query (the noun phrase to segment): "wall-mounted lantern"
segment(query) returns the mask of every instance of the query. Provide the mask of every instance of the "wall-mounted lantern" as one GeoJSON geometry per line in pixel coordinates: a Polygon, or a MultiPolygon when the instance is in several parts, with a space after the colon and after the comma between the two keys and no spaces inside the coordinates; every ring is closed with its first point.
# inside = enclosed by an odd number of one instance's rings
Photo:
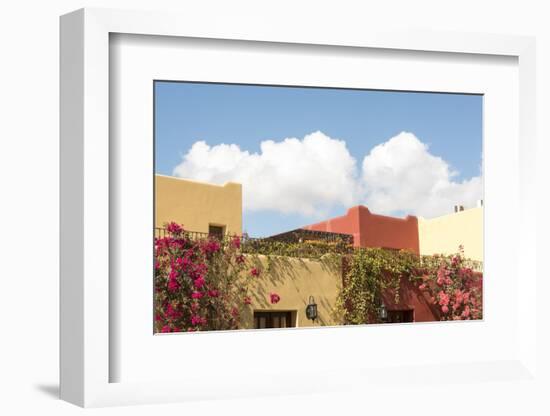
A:
{"type": "Polygon", "coordinates": [[[379,307],[379,317],[382,322],[386,322],[388,317],[388,313],[385,305],[383,301],[381,301],[381,303],[379,307]]]}
{"type": "Polygon", "coordinates": [[[309,303],[306,307],[306,314],[307,318],[313,321],[317,318],[317,305],[314,300],[313,296],[309,296],[309,303]]]}

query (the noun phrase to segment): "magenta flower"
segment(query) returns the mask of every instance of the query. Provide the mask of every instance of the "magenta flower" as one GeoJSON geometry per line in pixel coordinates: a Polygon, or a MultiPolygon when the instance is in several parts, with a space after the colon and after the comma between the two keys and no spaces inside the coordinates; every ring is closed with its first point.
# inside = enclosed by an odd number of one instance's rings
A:
{"type": "Polygon", "coordinates": [[[199,299],[203,297],[203,293],[202,292],[194,291],[191,296],[192,299],[199,299]]]}
{"type": "Polygon", "coordinates": [[[219,294],[218,290],[210,290],[209,289],[208,294],[211,297],[216,298],[220,295],[219,294]]]}
{"type": "Polygon", "coordinates": [[[206,318],[197,315],[193,315],[191,319],[191,323],[194,325],[203,325],[207,323],[206,318]]]}
{"type": "Polygon", "coordinates": [[[168,283],[168,290],[171,292],[176,292],[178,289],[179,291],[180,286],[176,279],[170,279],[168,283]]]}
{"type": "Polygon", "coordinates": [[[210,254],[216,252],[220,250],[220,243],[215,240],[209,240],[209,241],[202,245],[201,250],[202,250],[204,254],[210,254]]]}
{"type": "Polygon", "coordinates": [[[161,331],[162,333],[166,333],[171,332],[171,329],[169,325],[166,325],[162,327],[161,331]]]}
{"type": "Polygon", "coordinates": [[[275,304],[279,302],[280,300],[280,296],[276,293],[270,293],[270,300],[271,304],[275,304]]]}
{"type": "Polygon", "coordinates": [[[181,226],[174,222],[170,222],[166,227],[167,231],[172,234],[179,234],[183,232],[183,228],[181,226]]]}
{"type": "Polygon", "coordinates": [[[241,242],[240,237],[236,236],[234,236],[231,242],[234,248],[239,249],[241,245],[241,242]]]}
{"type": "Polygon", "coordinates": [[[194,282],[194,286],[198,289],[202,288],[203,287],[205,283],[205,279],[202,277],[198,277],[194,282]]]}
{"type": "Polygon", "coordinates": [[[260,271],[256,268],[252,268],[250,271],[250,274],[255,277],[258,277],[260,275],[260,271]]]}
{"type": "Polygon", "coordinates": [[[166,316],[170,319],[178,319],[182,316],[182,312],[178,311],[174,308],[173,308],[172,304],[168,303],[167,308],[166,306],[165,312],[166,316]]]}

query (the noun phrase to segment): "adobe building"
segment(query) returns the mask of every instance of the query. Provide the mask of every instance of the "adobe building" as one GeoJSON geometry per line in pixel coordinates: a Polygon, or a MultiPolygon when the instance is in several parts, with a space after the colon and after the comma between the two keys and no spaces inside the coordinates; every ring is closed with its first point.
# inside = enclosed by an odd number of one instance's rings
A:
{"type": "Polygon", "coordinates": [[[160,228],[172,221],[183,225],[186,230],[205,234],[228,235],[242,235],[242,188],[241,184],[229,182],[223,185],[218,185],[186,179],[155,174],[155,227],[160,228]]]}
{"type": "Polygon", "coordinates": [[[307,230],[349,234],[353,236],[354,246],[359,247],[374,247],[399,250],[404,249],[421,255],[448,254],[456,253],[461,245],[464,247],[464,254],[467,258],[478,261],[483,261],[483,211],[482,206],[465,210],[461,209],[449,214],[430,219],[418,218],[414,216],[407,216],[403,218],[390,217],[371,213],[367,207],[361,205],[350,208],[345,215],[326,220],[321,222],[302,227],[307,230]]]}
{"type": "Polygon", "coordinates": [[[409,250],[417,254],[420,253],[419,246],[418,221],[416,217],[412,216],[408,216],[404,219],[374,214],[371,213],[367,207],[360,205],[348,209],[346,215],[337,217],[318,223],[303,227],[308,230],[341,233],[353,235],[354,247],[375,247],[398,250],[402,249],[409,250]]]}
{"type": "Polygon", "coordinates": [[[420,254],[426,255],[441,254],[451,254],[457,251],[459,245],[464,246],[464,257],[481,262],[483,261],[483,208],[479,205],[478,207],[457,211],[449,214],[429,219],[418,218],[418,230],[420,254]]]}
{"type": "MultiPolygon", "coordinates": [[[[471,209],[431,219],[424,219],[411,216],[398,218],[374,214],[365,206],[357,206],[349,209],[345,215],[281,234],[309,234],[313,239],[317,235],[325,239],[331,235],[338,237],[351,235],[355,247],[377,247],[396,250],[405,249],[418,254],[455,254],[460,244],[464,245],[466,258],[483,261],[482,234],[482,208],[471,209]]],[[[291,258],[285,257],[285,274],[266,276],[256,281],[251,289],[251,303],[242,320],[245,328],[301,327],[312,326],[332,326],[342,324],[334,313],[338,295],[342,287],[342,275],[316,260],[291,258]],[[318,306],[318,318],[314,321],[308,320],[305,310],[311,296],[318,306]],[[270,292],[278,293],[282,299],[273,305],[267,300],[270,292]]],[[[173,221],[183,225],[187,231],[219,236],[230,235],[242,235],[242,186],[236,183],[217,185],[155,174],[155,226],[161,229],[165,223],[173,221]]],[[[437,320],[435,312],[419,290],[407,280],[403,280],[400,291],[400,302],[396,305],[391,298],[384,299],[388,312],[388,322],[416,322],[437,320]]],[[[268,261],[260,256],[261,263],[268,261]]]]}

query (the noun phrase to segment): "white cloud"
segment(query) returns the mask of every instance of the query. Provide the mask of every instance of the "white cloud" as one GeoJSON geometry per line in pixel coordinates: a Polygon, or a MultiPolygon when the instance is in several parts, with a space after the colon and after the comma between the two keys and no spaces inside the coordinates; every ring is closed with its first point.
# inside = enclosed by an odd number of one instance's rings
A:
{"type": "Polygon", "coordinates": [[[456,182],[451,179],[457,175],[445,160],[430,153],[427,145],[423,143],[412,133],[403,132],[385,142],[373,148],[363,161],[362,172],[364,199],[365,203],[373,212],[388,213],[400,211],[429,218],[451,212],[453,205],[458,204],[469,206],[474,206],[477,200],[482,198],[482,181],[480,175],[461,182],[456,182]]]}
{"type": "Polygon", "coordinates": [[[320,132],[313,132],[302,139],[288,138],[278,142],[270,140],[261,142],[259,154],[241,150],[236,144],[219,144],[211,147],[203,141],[196,141],[172,174],[176,176],[222,184],[229,181],[243,183],[243,205],[246,210],[273,210],[285,213],[299,213],[305,215],[322,216],[332,207],[338,205],[348,206],[352,205],[356,196],[356,161],[350,154],[344,141],[333,139],[320,132]]]}
{"type": "Polygon", "coordinates": [[[320,132],[313,132],[302,139],[288,138],[277,142],[270,140],[261,142],[259,154],[241,150],[237,144],[222,144],[210,146],[203,141],[195,142],[172,173],[176,176],[221,184],[231,181],[243,184],[243,209],[252,211],[271,210],[286,213],[294,213],[323,218],[332,207],[350,207],[359,203],[365,204],[372,212],[390,214],[398,212],[427,217],[432,217],[449,213],[455,203],[474,207],[476,200],[482,198],[482,181],[479,175],[463,182],[453,181],[457,174],[445,160],[430,153],[428,146],[411,133],[403,132],[375,147],[364,157],[360,174],[357,173],[356,161],[349,152],[344,141],[331,138],[320,132]]]}

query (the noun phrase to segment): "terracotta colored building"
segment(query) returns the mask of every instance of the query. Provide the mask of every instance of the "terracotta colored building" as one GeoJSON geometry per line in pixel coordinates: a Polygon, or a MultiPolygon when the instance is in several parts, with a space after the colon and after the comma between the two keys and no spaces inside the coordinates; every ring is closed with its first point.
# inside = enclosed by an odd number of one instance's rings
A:
{"type": "Polygon", "coordinates": [[[483,208],[479,206],[429,219],[409,215],[404,218],[391,217],[371,213],[366,206],[356,206],[349,209],[345,215],[302,227],[305,230],[352,235],[355,247],[376,247],[390,249],[406,249],[421,255],[448,254],[455,253],[462,244],[465,256],[470,259],[483,262],[483,208]]]}
{"type": "Polygon", "coordinates": [[[303,227],[308,230],[341,233],[352,235],[354,240],[354,246],[359,247],[377,247],[391,249],[406,249],[419,254],[419,244],[418,219],[413,216],[408,216],[404,219],[400,218],[385,216],[371,213],[367,207],[363,206],[356,206],[351,208],[347,211],[346,215],[337,217],[321,222],[303,227]]]}

